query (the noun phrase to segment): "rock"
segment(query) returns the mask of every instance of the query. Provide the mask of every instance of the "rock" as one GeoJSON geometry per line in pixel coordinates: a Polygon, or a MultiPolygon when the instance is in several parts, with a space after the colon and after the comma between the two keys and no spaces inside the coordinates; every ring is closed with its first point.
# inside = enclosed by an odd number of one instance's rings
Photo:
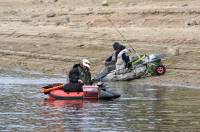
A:
{"type": "Polygon", "coordinates": [[[108,4],[107,0],[105,0],[102,2],[102,6],[108,6],[108,4]]]}
{"type": "Polygon", "coordinates": [[[135,6],[137,4],[135,3],[131,3],[127,6],[135,6]]]}
{"type": "Polygon", "coordinates": [[[91,8],[88,8],[89,11],[93,11],[95,9],[91,8]]]}
{"type": "Polygon", "coordinates": [[[200,21],[196,20],[190,20],[186,22],[186,26],[191,26],[200,25],[200,21]]]}
{"type": "Polygon", "coordinates": [[[38,44],[33,45],[36,47],[40,47],[40,45],[38,44]]]}
{"type": "Polygon", "coordinates": [[[40,15],[38,14],[33,14],[31,17],[33,18],[40,17],[40,15]]]}
{"type": "Polygon", "coordinates": [[[168,47],[168,54],[173,56],[177,56],[180,55],[180,49],[177,47],[168,47]]]}
{"type": "Polygon", "coordinates": [[[68,17],[63,17],[65,18],[61,18],[57,20],[54,21],[57,23],[55,23],[57,26],[61,25],[65,25],[69,23],[70,22],[70,18],[68,17]]]}
{"type": "Polygon", "coordinates": [[[70,22],[70,18],[68,17],[66,17],[65,20],[68,24],[70,22]]]}
{"type": "Polygon", "coordinates": [[[77,47],[84,47],[86,45],[83,44],[79,44],[81,45],[77,45],[77,47]]]}
{"type": "Polygon", "coordinates": [[[123,2],[119,2],[118,4],[119,6],[123,5],[123,2]]]}
{"type": "Polygon", "coordinates": [[[50,38],[60,38],[62,36],[57,33],[52,33],[47,36],[50,38]]]}
{"type": "Polygon", "coordinates": [[[182,7],[184,7],[188,6],[188,4],[183,4],[182,7]]]}
{"type": "Polygon", "coordinates": [[[55,13],[51,12],[46,15],[48,18],[51,17],[55,17],[57,15],[55,13]]]}
{"type": "Polygon", "coordinates": [[[43,0],[39,0],[39,3],[43,3],[44,1],[43,0]]]}
{"type": "Polygon", "coordinates": [[[24,18],[20,20],[22,21],[20,22],[27,23],[31,22],[31,20],[29,19],[24,18]]]}
{"type": "Polygon", "coordinates": [[[69,8],[68,11],[71,12],[75,11],[75,8],[69,8]]]}
{"type": "Polygon", "coordinates": [[[91,26],[93,25],[95,20],[94,19],[92,20],[88,20],[86,23],[86,25],[91,26]]]}
{"type": "Polygon", "coordinates": [[[60,25],[64,25],[64,23],[60,21],[58,21],[54,24],[58,26],[60,25]]]}

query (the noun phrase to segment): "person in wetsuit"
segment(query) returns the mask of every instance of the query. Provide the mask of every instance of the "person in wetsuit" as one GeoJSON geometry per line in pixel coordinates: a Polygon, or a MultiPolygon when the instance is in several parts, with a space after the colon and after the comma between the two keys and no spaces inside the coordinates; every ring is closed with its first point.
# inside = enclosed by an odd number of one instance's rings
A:
{"type": "Polygon", "coordinates": [[[89,60],[85,59],[83,59],[79,64],[75,64],[71,70],[70,69],[69,76],[69,83],[65,84],[64,87],[64,91],[67,92],[79,91],[83,91],[82,88],[83,85],[91,85],[92,83],[90,69],[90,64],[89,60]]]}

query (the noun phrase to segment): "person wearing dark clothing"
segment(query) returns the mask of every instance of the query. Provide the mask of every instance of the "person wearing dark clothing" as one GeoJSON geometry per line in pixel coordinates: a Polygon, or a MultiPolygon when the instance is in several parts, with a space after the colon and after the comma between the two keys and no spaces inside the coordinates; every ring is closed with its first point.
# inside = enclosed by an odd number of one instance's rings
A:
{"type": "Polygon", "coordinates": [[[89,65],[89,60],[87,63],[88,66],[84,65],[84,64],[83,62],[79,64],[75,64],[72,69],[69,73],[69,81],[72,82],[76,83],[77,82],[81,80],[86,85],[91,85],[92,81],[91,80],[91,75],[89,67],[90,63],[89,65]]]}
{"type": "Polygon", "coordinates": [[[79,64],[75,64],[71,70],[70,71],[68,76],[69,78],[69,82],[66,84],[57,84],[49,85],[41,88],[43,89],[40,89],[40,92],[47,94],[48,93],[52,90],[53,87],[54,91],[56,89],[62,89],[66,92],[81,92],[83,91],[82,86],[85,85],[90,85],[94,82],[91,79],[90,67],[90,63],[89,60],[85,59],[83,59],[79,64]]]}
{"type": "Polygon", "coordinates": [[[78,83],[80,82],[76,83],[70,83],[72,82],[65,84],[64,87],[64,91],[67,92],[81,92],[84,90],[82,89],[83,83],[78,83]]]}
{"type": "Polygon", "coordinates": [[[91,78],[90,67],[90,63],[87,59],[83,59],[81,63],[79,64],[75,64],[71,70],[70,69],[69,76],[69,83],[64,85],[64,91],[68,92],[75,91],[82,91],[82,86],[85,85],[91,85],[92,83],[91,78]]]}

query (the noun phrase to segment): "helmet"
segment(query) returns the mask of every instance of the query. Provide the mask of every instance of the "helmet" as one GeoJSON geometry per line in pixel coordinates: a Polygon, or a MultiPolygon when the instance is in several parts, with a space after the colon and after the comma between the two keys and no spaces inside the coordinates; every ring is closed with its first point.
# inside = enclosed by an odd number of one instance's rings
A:
{"type": "Polygon", "coordinates": [[[90,69],[90,64],[89,60],[85,59],[82,59],[82,65],[90,69]]]}

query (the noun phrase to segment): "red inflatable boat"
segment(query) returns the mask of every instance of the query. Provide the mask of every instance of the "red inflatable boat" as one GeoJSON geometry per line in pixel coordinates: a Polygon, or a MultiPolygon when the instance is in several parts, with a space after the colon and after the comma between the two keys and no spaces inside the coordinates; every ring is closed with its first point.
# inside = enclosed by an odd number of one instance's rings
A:
{"type": "MultiPolygon", "coordinates": [[[[62,89],[56,89],[51,91],[47,93],[49,97],[49,99],[53,99],[66,100],[73,100],[78,99],[76,100],[89,99],[94,99],[98,100],[99,99],[112,99],[119,98],[120,96],[119,94],[109,91],[108,91],[105,89],[101,89],[100,87],[96,86],[84,85],[83,87],[83,91],[81,92],[64,92],[64,90],[62,89]]],[[[63,84],[59,84],[55,85],[56,84],[52,85],[50,85],[42,88],[51,88],[56,87],[60,85],[64,85],[63,84]]]]}

